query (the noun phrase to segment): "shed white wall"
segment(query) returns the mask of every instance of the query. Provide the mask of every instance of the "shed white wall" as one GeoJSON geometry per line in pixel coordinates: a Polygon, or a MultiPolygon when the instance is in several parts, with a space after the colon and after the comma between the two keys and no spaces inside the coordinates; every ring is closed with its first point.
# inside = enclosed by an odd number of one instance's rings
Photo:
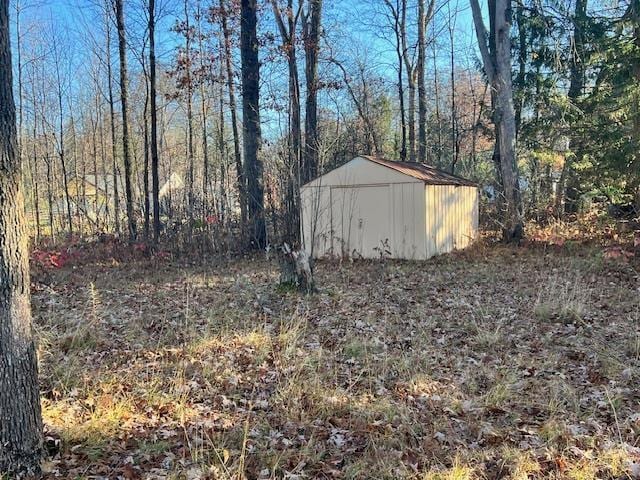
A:
{"type": "Polygon", "coordinates": [[[352,255],[367,258],[378,258],[386,240],[392,258],[415,259],[425,259],[435,255],[466,247],[477,236],[478,220],[478,200],[477,187],[444,186],[425,185],[422,181],[362,158],[357,158],[306,185],[301,190],[301,230],[305,250],[315,257],[352,255]]]}
{"type": "Polygon", "coordinates": [[[426,235],[426,256],[428,257],[467,247],[478,237],[478,191],[476,187],[446,185],[425,185],[426,235]]]}

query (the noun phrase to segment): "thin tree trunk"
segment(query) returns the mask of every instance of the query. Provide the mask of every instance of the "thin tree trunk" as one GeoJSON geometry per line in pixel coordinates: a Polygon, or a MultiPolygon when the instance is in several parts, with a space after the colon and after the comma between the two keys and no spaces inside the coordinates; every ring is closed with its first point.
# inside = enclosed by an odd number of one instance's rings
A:
{"type": "MultiPolygon", "coordinates": [[[[207,104],[205,96],[205,82],[200,80],[201,118],[202,116],[202,138],[203,160],[202,202],[202,222],[205,223],[209,204],[209,193],[208,184],[210,175],[209,170],[208,134],[207,115],[207,104]]],[[[204,39],[202,34],[200,5],[198,2],[198,10],[197,14],[198,20],[198,31],[199,51],[200,67],[201,71],[205,71],[204,58],[205,51],[203,47],[204,39]]]]}
{"type": "Polygon", "coordinates": [[[426,36],[425,32],[427,19],[425,9],[425,0],[418,0],[418,52],[417,65],[418,87],[418,161],[423,163],[427,162],[427,151],[426,136],[427,114],[426,83],[425,78],[426,50],[426,36]]]}
{"type": "Polygon", "coordinates": [[[106,151],[104,135],[104,117],[101,104],[98,108],[99,114],[99,128],[100,150],[100,155],[102,178],[102,187],[104,194],[104,217],[103,222],[106,231],[108,229],[110,218],[109,197],[109,188],[107,180],[107,174],[106,151]]]}
{"type": "MultiPolygon", "coordinates": [[[[448,25],[450,44],[450,72],[451,94],[451,136],[452,150],[451,173],[454,174],[456,166],[458,162],[459,150],[459,145],[457,131],[457,120],[456,97],[456,81],[454,57],[454,48],[455,16],[452,22],[450,7],[448,3],[448,25]]],[[[457,2],[455,14],[457,15],[457,2]]]]}
{"type": "Polygon", "coordinates": [[[186,65],[185,69],[186,77],[187,103],[187,161],[188,165],[187,198],[187,203],[189,222],[189,238],[192,234],[194,220],[195,198],[194,192],[195,176],[194,144],[193,129],[193,90],[191,70],[191,39],[190,16],[188,8],[188,0],[185,0],[184,4],[185,22],[185,35],[186,43],[185,47],[186,65]]]}
{"type": "Polygon", "coordinates": [[[436,123],[437,150],[436,155],[437,163],[440,165],[443,148],[440,107],[440,91],[437,64],[436,51],[437,47],[435,41],[433,44],[433,61],[434,83],[434,99],[436,123]]]}
{"type": "Polygon", "coordinates": [[[33,99],[33,134],[32,157],[31,176],[34,201],[34,207],[36,219],[36,243],[40,242],[42,236],[41,225],[40,200],[39,196],[38,165],[38,121],[36,103],[37,96],[36,91],[36,82],[34,77],[31,83],[31,92],[33,99]]]}
{"type": "Polygon", "coordinates": [[[126,52],[126,43],[124,17],[123,4],[123,0],[115,0],[116,16],[116,20],[118,35],[118,41],[120,72],[120,89],[122,124],[122,134],[123,158],[125,173],[125,196],[129,238],[132,241],[136,241],[137,233],[132,185],[132,170],[129,146],[128,101],[128,94],[126,52]]]}
{"type": "Polygon", "coordinates": [[[402,48],[401,13],[401,7],[400,0],[396,0],[396,4],[392,5],[391,0],[384,0],[385,3],[393,18],[393,28],[396,39],[397,73],[397,82],[401,127],[400,152],[400,161],[406,161],[407,157],[407,131],[404,92],[404,75],[403,71],[404,63],[402,48]]]}
{"type": "Polygon", "coordinates": [[[150,114],[150,143],[151,165],[152,187],[153,223],[153,233],[154,243],[158,242],[160,234],[159,173],[159,161],[158,150],[157,127],[156,82],[155,34],[155,0],[149,0],[148,22],[149,38],[149,62],[150,114]]]}
{"type": "Polygon", "coordinates": [[[42,452],[42,430],[36,349],[31,322],[30,287],[28,257],[28,238],[24,213],[20,161],[17,155],[17,140],[15,106],[13,96],[11,57],[9,34],[9,0],[0,0],[0,259],[0,363],[0,471],[9,478],[39,475],[42,452]]]}
{"type": "Polygon", "coordinates": [[[237,110],[235,96],[235,91],[232,62],[231,41],[231,34],[228,28],[227,21],[227,13],[225,4],[225,0],[219,0],[221,26],[223,31],[224,43],[224,51],[229,101],[234,148],[234,158],[236,169],[238,194],[241,214],[241,224],[243,228],[247,221],[247,187],[241,155],[237,116],[237,110]]]}
{"type": "Polygon", "coordinates": [[[291,244],[297,243],[299,239],[300,226],[298,198],[299,194],[299,167],[301,163],[301,149],[302,139],[300,109],[300,90],[297,63],[296,36],[297,22],[300,12],[301,5],[296,14],[293,10],[293,0],[288,0],[287,7],[287,22],[286,26],[276,0],[272,0],[272,6],[281,37],[283,49],[287,55],[289,78],[289,101],[290,123],[288,143],[288,161],[287,176],[285,188],[285,209],[286,213],[285,224],[285,240],[291,244]]]}
{"type": "Polygon", "coordinates": [[[68,176],[65,153],[64,130],[64,119],[63,100],[62,83],[60,74],[59,55],[57,41],[54,44],[54,60],[57,85],[57,98],[59,114],[58,121],[58,155],[62,171],[63,183],[66,204],[67,222],[69,231],[69,235],[73,235],[73,218],[71,210],[71,201],[68,184],[68,176]]]}
{"type": "Polygon", "coordinates": [[[108,97],[110,112],[110,129],[111,139],[112,161],[113,188],[114,206],[114,225],[116,234],[120,234],[120,207],[119,184],[119,170],[117,164],[116,129],[115,122],[115,113],[113,87],[113,80],[111,58],[111,32],[109,15],[107,13],[106,24],[106,53],[108,92],[108,97]]]}
{"type": "Polygon", "coordinates": [[[149,87],[146,77],[145,80],[145,99],[143,113],[143,128],[144,152],[143,175],[144,208],[144,236],[146,241],[149,241],[150,237],[150,202],[149,179],[149,159],[150,155],[149,148],[149,133],[148,120],[149,98],[149,87]]]}
{"type": "Polygon", "coordinates": [[[402,53],[407,74],[408,92],[407,122],[408,126],[408,145],[409,161],[413,162],[417,161],[416,152],[415,113],[416,81],[416,69],[414,64],[410,57],[406,27],[407,7],[407,0],[401,0],[400,26],[402,43],[402,53]]]}
{"type": "MultiPolygon", "coordinates": [[[[223,83],[219,83],[219,130],[218,141],[220,160],[219,198],[219,218],[221,226],[225,226],[227,222],[227,192],[225,182],[227,175],[227,156],[224,107],[224,90],[223,83]]],[[[219,66],[220,70],[219,74],[221,79],[225,76],[225,68],[221,60],[219,66]]],[[[220,45],[222,51],[224,45],[220,45]]]]}

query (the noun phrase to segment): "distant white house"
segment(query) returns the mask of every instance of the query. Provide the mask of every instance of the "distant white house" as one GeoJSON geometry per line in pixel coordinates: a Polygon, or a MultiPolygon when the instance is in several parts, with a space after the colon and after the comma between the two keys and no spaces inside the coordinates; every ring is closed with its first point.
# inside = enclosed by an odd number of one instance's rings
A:
{"type": "Polygon", "coordinates": [[[159,199],[161,200],[173,193],[178,192],[183,190],[184,186],[184,182],[181,176],[177,172],[172,172],[168,180],[164,183],[159,192],[159,199]]]}
{"type": "Polygon", "coordinates": [[[301,187],[302,219],[301,226],[304,249],[314,257],[333,256],[350,256],[367,258],[388,257],[406,259],[423,259],[469,246],[478,235],[478,188],[475,183],[430,166],[418,163],[396,162],[368,156],[360,156],[301,187]]]}

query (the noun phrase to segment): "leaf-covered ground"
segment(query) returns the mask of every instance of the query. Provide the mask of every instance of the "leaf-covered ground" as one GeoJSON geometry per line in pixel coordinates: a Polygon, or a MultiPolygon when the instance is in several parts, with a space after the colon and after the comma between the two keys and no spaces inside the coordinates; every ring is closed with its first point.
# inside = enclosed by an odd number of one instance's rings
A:
{"type": "Polygon", "coordinates": [[[569,246],[545,248],[484,247],[423,262],[320,262],[317,266],[318,293],[308,297],[278,287],[275,264],[263,258],[187,265],[168,260],[94,261],[34,273],[34,310],[39,339],[43,408],[48,448],[47,478],[199,479],[336,478],[415,479],[640,478],[640,342],[639,279],[632,259],[610,259],[593,249],[569,246]]]}

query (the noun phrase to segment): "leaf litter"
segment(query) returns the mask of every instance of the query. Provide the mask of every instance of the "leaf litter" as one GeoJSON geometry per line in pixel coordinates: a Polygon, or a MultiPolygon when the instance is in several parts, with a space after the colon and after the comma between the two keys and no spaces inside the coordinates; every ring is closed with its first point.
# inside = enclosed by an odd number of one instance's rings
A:
{"type": "Polygon", "coordinates": [[[94,261],[33,274],[33,302],[38,335],[47,451],[46,478],[196,479],[339,478],[439,479],[478,478],[640,478],[640,329],[638,306],[638,279],[633,258],[620,261],[586,247],[553,249],[493,247],[439,257],[426,262],[319,262],[316,266],[319,291],[308,297],[277,289],[277,268],[262,258],[235,259],[222,263],[187,264],[167,259],[136,258],[126,262],[94,261]]]}

